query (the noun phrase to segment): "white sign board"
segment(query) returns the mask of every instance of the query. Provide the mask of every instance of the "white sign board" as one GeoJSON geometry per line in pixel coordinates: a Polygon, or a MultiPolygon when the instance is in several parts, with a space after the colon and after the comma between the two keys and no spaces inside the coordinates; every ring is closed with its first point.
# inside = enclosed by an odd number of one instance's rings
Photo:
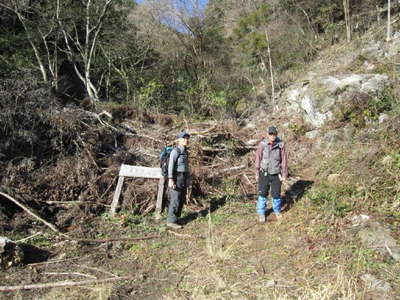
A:
{"type": "Polygon", "coordinates": [[[117,208],[125,177],[134,177],[155,179],[159,179],[158,193],[157,197],[156,208],[156,217],[160,216],[161,211],[162,207],[162,198],[163,200],[165,178],[161,175],[161,168],[153,168],[138,166],[134,166],[122,164],[120,168],[118,181],[116,189],[113,200],[111,206],[111,215],[114,216],[117,208]]]}
{"type": "Polygon", "coordinates": [[[119,172],[119,176],[126,177],[135,177],[148,178],[159,179],[162,177],[161,170],[160,168],[153,168],[138,166],[132,166],[130,165],[122,164],[119,172]]]}

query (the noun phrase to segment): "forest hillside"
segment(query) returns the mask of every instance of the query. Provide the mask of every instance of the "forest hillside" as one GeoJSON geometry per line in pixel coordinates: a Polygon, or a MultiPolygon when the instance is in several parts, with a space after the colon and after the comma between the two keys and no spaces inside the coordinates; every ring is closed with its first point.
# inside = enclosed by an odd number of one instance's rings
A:
{"type": "Polygon", "coordinates": [[[149,0],[137,2],[129,0],[74,1],[70,0],[1,0],[0,8],[0,298],[33,299],[400,299],[400,88],[400,34],[398,1],[233,0],[185,1],[149,0]],[[168,198],[165,192],[160,212],[157,203],[158,189],[164,185],[156,179],[135,178],[119,176],[122,165],[159,168],[162,148],[174,144],[180,131],[190,132],[189,157],[191,180],[181,219],[182,229],[176,230],[166,226],[168,198]],[[282,188],[283,212],[278,220],[269,205],[265,223],[260,224],[255,210],[258,195],[255,160],[257,146],[266,135],[268,126],[275,126],[288,151],[289,175],[282,188]]]}

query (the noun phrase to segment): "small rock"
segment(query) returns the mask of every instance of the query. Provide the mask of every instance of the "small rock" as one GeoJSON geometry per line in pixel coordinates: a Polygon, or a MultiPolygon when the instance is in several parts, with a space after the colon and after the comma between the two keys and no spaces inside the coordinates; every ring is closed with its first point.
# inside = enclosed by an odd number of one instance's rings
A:
{"type": "Polygon", "coordinates": [[[305,136],[310,139],[314,139],[319,135],[319,131],[317,130],[311,130],[313,131],[306,132],[305,136]]]}
{"type": "Polygon", "coordinates": [[[400,261],[400,246],[398,246],[396,241],[390,234],[390,230],[384,227],[378,222],[370,222],[369,224],[370,226],[359,231],[358,235],[363,245],[368,248],[376,250],[383,255],[389,254],[395,261],[400,261]]]}
{"type": "Polygon", "coordinates": [[[339,183],[340,179],[340,174],[330,174],[327,178],[328,182],[333,183],[331,184],[335,184],[339,183]]]}
{"type": "Polygon", "coordinates": [[[369,290],[378,291],[387,294],[391,292],[392,290],[392,288],[390,284],[389,283],[378,279],[374,276],[370,274],[365,274],[361,276],[361,279],[369,290]]]}
{"type": "Polygon", "coordinates": [[[385,155],[381,161],[382,165],[384,165],[386,167],[391,167],[393,165],[394,161],[394,160],[390,155],[386,155],[386,157],[385,155]]]}
{"type": "Polygon", "coordinates": [[[247,129],[252,129],[256,128],[256,125],[253,123],[249,123],[245,125],[244,128],[247,129]]]}
{"type": "Polygon", "coordinates": [[[276,286],[277,284],[277,282],[276,281],[272,279],[273,280],[269,280],[264,283],[264,286],[268,288],[271,288],[276,286]]]}
{"type": "Polygon", "coordinates": [[[352,222],[353,226],[357,226],[364,225],[372,218],[370,216],[361,214],[362,215],[355,216],[352,218],[352,222]]]}
{"type": "Polygon", "coordinates": [[[364,64],[365,69],[369,71],[370,71],[374,70],[376,66],[375,65],[370,63],[367,61],[365,61],[364,64]]]}
{"type": "Polygon", "coordinates": [[[393,209],[397,209],[400,208],[400,200],[399,200],[395,202],[394,202],[392,206],[393,209]]]}
{"type": "Polygon", "coordinates": [[[381,114],[380,113],[378,121],[380,125],[381,124],[388,120],[389,118],[390,117],[386,114],[381,114]]]}

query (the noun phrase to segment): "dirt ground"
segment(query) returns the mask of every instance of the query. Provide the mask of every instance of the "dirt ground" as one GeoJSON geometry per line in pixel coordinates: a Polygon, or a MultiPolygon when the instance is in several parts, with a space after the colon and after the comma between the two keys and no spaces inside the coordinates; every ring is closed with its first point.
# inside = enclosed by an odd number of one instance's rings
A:
{"type": "MultiPolygon", "coordinates": [[[[162,128],[159,124],[133,125],[134,119],[123,123],[128,127],[141,128],[119,140],[111,134],[92,133],[86,136],[78,155],[60,156],[55,161],[36,168],[31,160],[24,160],[15,165],[6,165],[8,172],[4,177],[12,195],[20,195],[17,200],[24,203],[68,236],[58,235],[22,210],[4,200],[0,206],[0,233],[15,241],[30,237],[27,241],[18,243],[27,255],[23,265],[0,272],[0,288],[45,285],[45,288],[23,289],[11,292],[0,292],[0,299],[253,299],[345,299],[400,299],[400,265],[378,251],[363,246],[352,223],[352,218],[365,212],[392,226],[392,235],[398,238],[400,233],[394,211],[390,215],[374,203],[374,199],[356,184],[347,187],[356,193],[339,190],[347,184],[340,182],[326,191],[323,189],[328,177],[346,171],[340,168],[348,155],[333,156],[327,165],[325,152],[318,158],[291,157],[289,169],[291,175],[282,192],[285,204],[282,221],[278,222],[270,209],[266,224],[259,224],[255,212],[256,190],[253,166],[255,148],[263,133],[256,128],[241,127],[233,122],[191,124],[193,136],[190,152],[193,176],[191,196],[181,218],[185,228],[174,232],[165,226],[165,212],[162,220],[156,221],[153,215],[157,180],[127,180],[121,198],[121,209],[115,217],[110,217],[109,210],[115,188],[118,169],[121,163],[156,166],[160,149],[173,140],[173,136],[164,133],[178,130],[173,128],[162,128]],[[372,289],[361,279],[367,275],[373,277],[391,287],[387,291],[372,289]],[[53,287],[66,282],[78,285],[69,287],[53,287]],[[227,166],[240,167],[234,171],[223,172],[227,166]],[[394,221],[384,220],[385,216],[392,216],[394,221]],[[371,203],[364,209],[366,198],[371,203]],[[90,143],[93,134],[95,142],[90,143]]],[[[311,142],[306,139],[297,139],[296,134],[289,134],[285,139],[291,147],[292,153],[310,153],[311,142]]],[[[349,168],[360,169],[363,165],[369,177],[369,166],[356,161],[349,168]]]]}
{"type": "Polygon", "coordinates": [[[359,277],[366,272],[372,272],[391,284],[393,297],[400,295],[399,264],[385,262],[374,252],[364,248],[354,238],[352,226],[346,218],[327,218],[319,209],[312,206],[307,198],[307,190],[314,184],[311,178],[296,178],[285,190],[285,203],[282,222],[278,222],[273,213],[269,211],[266,224],[258,224],[255,212],[255,195],[236,197],[231,194],[223,194],[206,200],[204,207],[186,206],[182,220],[185,229],[177,231],[167,230],[164,220],[155,221],[152,215],[145,217],[136,216],[127,211],[121,211],[114,219],[106,213],[76,225],[67,233],[73,235],[89,229],[94,239],[113,239],[135,237],[156,236],[148,240],[132,241],[115,241],[104,243],[65,241],[48,232],[31,239],[29,243],[35,245],[27,265],[6,270],[0,274],[1,286],[20,285],[69,281],[79,281],[127,276],[129,280],[119,280],[114,282],[65,288],[51,288],[2,293],[0,299],[207,299],[378,299],[369,297],[371,292],[360,283],[359,277]]]}

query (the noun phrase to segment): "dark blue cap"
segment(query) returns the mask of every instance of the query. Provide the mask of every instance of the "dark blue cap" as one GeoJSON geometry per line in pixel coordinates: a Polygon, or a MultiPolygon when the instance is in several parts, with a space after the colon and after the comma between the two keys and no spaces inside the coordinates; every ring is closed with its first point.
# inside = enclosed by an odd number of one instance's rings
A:
{"type": "Polygon", "coordinates": [[[276,127],[272,126],[271,126],[267,128],[267,132],[270,134],[278,135],[276,134],[278,134],[277,129],[276,127]]]}
{"type": "Polygon", "coordinates": [[[188,132],[182,131],[184,132],[180,132],[177,136],[177,138],[190,138],[190,134],[186,133],[188,132]]]}

